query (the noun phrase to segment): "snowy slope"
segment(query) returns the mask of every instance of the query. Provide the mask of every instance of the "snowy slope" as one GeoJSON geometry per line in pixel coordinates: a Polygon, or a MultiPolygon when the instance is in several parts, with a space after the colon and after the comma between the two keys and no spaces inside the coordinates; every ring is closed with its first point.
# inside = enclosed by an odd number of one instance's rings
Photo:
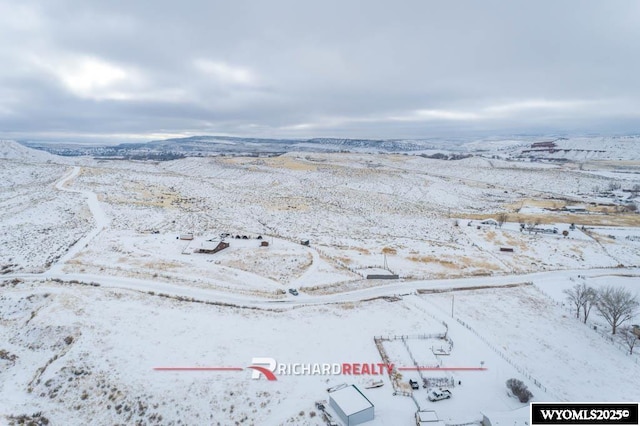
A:
{"type": "Polygon", "coordinates": [[[546,141],[552,142],[556,145],[552,148],[540,147],[536,147],[533,143],[527,146],[520,147],[512,152],[516,155],[529,156],[534,156],[538,158],[557,159],[566,159],[572,161],[617,160],[635,161],[640,160],[640,137],[636,136],[604,137],[583,137],[559,138],[540,139],[539,142],[546,141]]]}
{"type": "Polygon", "coordinates": [[[0,140],[0,159],[33,162],[50,162],[61,163],[68,162],[68,160],[58,156],[39,150],[26,147],[14,141],[6,140],[0,140]]]}

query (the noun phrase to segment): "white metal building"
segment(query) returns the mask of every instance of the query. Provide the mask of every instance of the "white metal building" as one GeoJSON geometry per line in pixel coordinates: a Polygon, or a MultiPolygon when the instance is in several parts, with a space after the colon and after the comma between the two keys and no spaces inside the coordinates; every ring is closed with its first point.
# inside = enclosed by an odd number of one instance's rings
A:
{"type": "Polygon", "coordinates": [[[421,410],[416,413],[416,426],[445,426],[445,422],[438,418],[437,413],[433,410],[421,410]]]}
{"type": "Polygon", "coordinates": [[[523,407],[509,411],[482,413],[483,415],[482,426],[529,426],[530,409],[528,404],[523,407]]]}
{"type": "Polygon", "coordinates": [[[340,418],[347,426],[351,426],[363,423],[374,419],[374,406],[354,384],[335,391],[329,394],[329,405],[333,408],[340,418]]]}

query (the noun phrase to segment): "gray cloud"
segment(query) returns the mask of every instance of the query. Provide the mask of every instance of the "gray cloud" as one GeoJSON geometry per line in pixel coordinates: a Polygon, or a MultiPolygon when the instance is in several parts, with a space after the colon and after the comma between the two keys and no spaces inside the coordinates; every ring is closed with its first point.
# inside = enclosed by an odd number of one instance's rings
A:
{"type": "Polygon", "coordinates": [[[93,139],[150,138],[158,134],[222,133],[259,136],[430,137],[465,133],[556,132],[639,132],[640,116],[640,26],[640,3],[631,0],[608,3],[596,1],[482,1],[441,2],[429,1],[330,1],[313,3],[296,1],[248,2],[195,1],[182,4],[160,0],[144,2],[28,1],[0,1],[0,136],[38,139],[48,135],[93,139]]]}

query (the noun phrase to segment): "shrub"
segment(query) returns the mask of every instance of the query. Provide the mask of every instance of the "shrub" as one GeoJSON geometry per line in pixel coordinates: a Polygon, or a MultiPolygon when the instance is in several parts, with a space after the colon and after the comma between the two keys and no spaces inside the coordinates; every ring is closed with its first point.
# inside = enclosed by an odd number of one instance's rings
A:
{"type": "Polygon", "coordinates": [[[512,394],[518,398],[520,402],[525,403],[530,401],[533,395],[528,389],[524,383],[520,380],[512,378],[512,379],[507,380],[506,385],[508,389],[512,392],[512,394]]]}

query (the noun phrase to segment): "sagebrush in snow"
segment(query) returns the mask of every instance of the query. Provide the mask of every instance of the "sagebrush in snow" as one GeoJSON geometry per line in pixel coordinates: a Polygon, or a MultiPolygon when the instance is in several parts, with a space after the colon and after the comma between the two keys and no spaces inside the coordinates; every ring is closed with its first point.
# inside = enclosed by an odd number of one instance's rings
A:
{"type": "Polygon", "coordinates": [[[520,402],[525,403],[530,401],[533,395],[528,389],[526,385],[520,380],[514,378],[507,380],[506,385],[509,390],[510,390],[512,394],[518,398],[520,402]]]}

